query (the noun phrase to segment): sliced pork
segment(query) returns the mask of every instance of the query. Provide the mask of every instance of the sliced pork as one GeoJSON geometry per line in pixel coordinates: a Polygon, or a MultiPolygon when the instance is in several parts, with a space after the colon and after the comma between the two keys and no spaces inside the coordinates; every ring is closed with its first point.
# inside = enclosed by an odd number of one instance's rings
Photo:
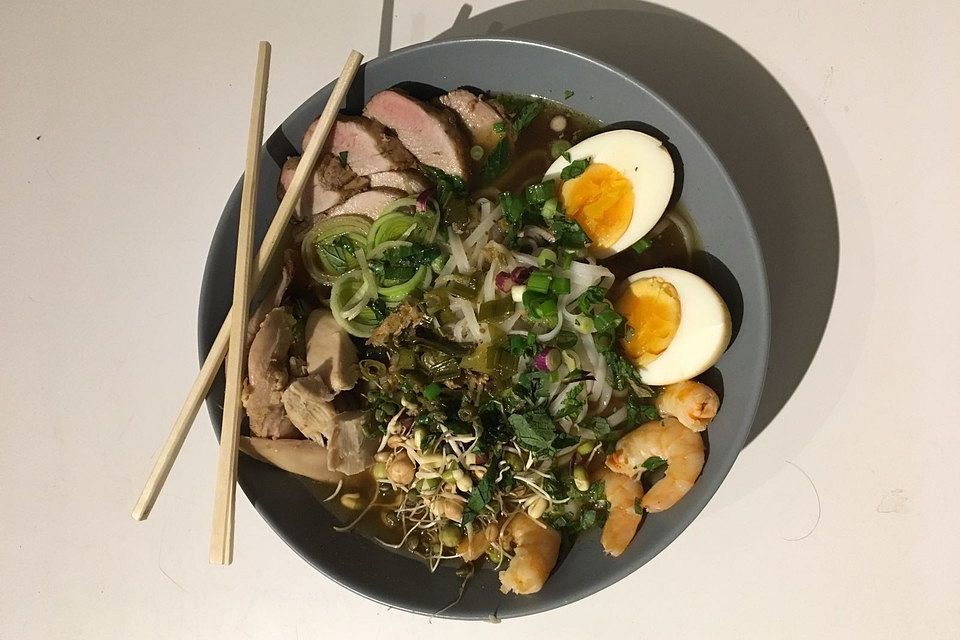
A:
{"type": "Polygon", "coordinates": [[[344,202],[328,210],[323,216],[332,216],[346,214],[356,214],[365,215],[376,219],[386,206],[398,198],[408,195],[402,190],[390,188],[378,188],[366,191],[353,196],[344,202]]]}
{"type": "Polygon", "coordinates": [[[439,99],[440,103],[455,113],[461,125],[469,134],[473,144],[482,147],[486,156],[506,135],[510,141],[513,137],[512,126],[508,118],[498,109],[496,104],[484,101],[469,91],[462,89],[457,89],[446,94],[439,99]],[[502,127],[502,132],[497,132],[496,126],[502,127]]]}
{"type": "MultiPolygon", "coordinates": [[[[388,133],[382,124],[365,117],[355,116],[339,116],[332,128],[324,147],[324,151],[338,157],[343,153],[347,165],[358,175],[365,176],[376,173],[410,168],[415,165],[415,159],[396,137],[388,133]]],[[[303,136],[302,149],[306,149],[309,142],[313,135],[318,121],[314,121],[303,136]]]]}
{"type": "Polygon", "coordinates": [[[311,375],[317,374],[333,394],[354,388],[359,378],[359,371],[357,350],[350,337],[336,321],[328,310],[320,309],[314,311],[308,316],[305,326],[307,369],[311,375]]]}
{"type": "Polygon", "coordinates": [[[295,318],[284,308],[277,308],[268,313],[251,344],[248,356],[248,374],[242,394],[242,401],[248,415],[251,432],[256,436],[272,438],[287,438],[296,436],[299,432],[287,417],[282,400],[282,394],[289,379],[287,367],[288,353],[294,337],[295,318]]]}
{"type": "Polygon", "coordinates": [[[431,106],[396,89],[389,89],[375,94],[364,108],[364,115],[381,123],[396,134],[400,141],[421,163],[436,167],[452,175],[467,179],[469,175],[468,143],[457,122],[456,114],[446,109],[431,106]]]}
{"type": "MultiPolygon", "coordinates": [[[[322,154],[302,193],[299,212],[302,219],[324,212],[366,189],[369,185],[369,180],[358,175],[348,167],[343,166],[339,159],[329,154],[322,154]]],[[[281,172],[281,182],[284,192],[289,188],[300,159],[291,157],[285,163],[281,172]]]]}
{"type": "Polygon", "coordinates": [[[407,170],[403,171],[390,171],[377,173],[369,175],[370,186],[374,188],[385,187],[398,189],[408,194],[418,194],[431,186],[430,182],[419,171],[413,170],[407,170]]]}

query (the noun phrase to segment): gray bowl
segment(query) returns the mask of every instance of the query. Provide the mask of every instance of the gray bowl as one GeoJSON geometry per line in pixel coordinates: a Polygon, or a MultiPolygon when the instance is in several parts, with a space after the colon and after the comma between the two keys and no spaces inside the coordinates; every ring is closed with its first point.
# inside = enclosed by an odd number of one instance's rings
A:
{"type": "MultiPolygon", "coordinates": [[[[364,64],[348,98],[346,110],[356,112],[373,93],[409,81],[446,89],[467,85],[495,91],[532,94],[562,101],[566,89],[576,92],[566,103],[607,123],[641,121],[664,133],[683,159],[683,200],[701,235],[703,247],[692,267],[725,297],[734,319],[734,341],[711,375],[710,383],[722,390],[723,408],[709,430],[709,453],[703,475],[687,496],[672,509],[649,517],[626,552],[617,559],[602,554],[597,532],[581,537],[559,564],[541,592],[530,596],[501,595],[494,571],[481,570],[469,583],[460,602],[438,614],[442,617],[469,619],[506,618],[545,611],[588,596],[636,571],[673,541],[703,509],[731,468],[748,434],[760,396],[768,353],[769,327],[768,295],[762,258],[751,221],[731,179],[706,143],[679,113],[636,80],[600,61],[555,46],[520,40],[479,38],[425,43],[404,49],[364,64]]],[[[422,562],[387,551],[362,535],[334,532],[335,520],[300,478],[241,456],[238,481],[249,500],[284,541],[311,565],[350,590],[387,605],[422,614],[435,614],[455,600],[461,582],[452,568],[442,567],[431,574],[422,562]]],[[[201,357],[208,352],[230,304],[241,183],[237,184],[227,203],[211,244],[203,280],[199,312],[199,342],[201,357]]],[[[286,156],[299,153],[300,138],[311,120],[320,113],[333,85],[321,89],[290,115],[264,146],[257,225],[258,243],[277,208],[272,189],[286,156]]],[[[222,419],[223,384],[221,376],[206,401],[217,433],[222,419]]]]}

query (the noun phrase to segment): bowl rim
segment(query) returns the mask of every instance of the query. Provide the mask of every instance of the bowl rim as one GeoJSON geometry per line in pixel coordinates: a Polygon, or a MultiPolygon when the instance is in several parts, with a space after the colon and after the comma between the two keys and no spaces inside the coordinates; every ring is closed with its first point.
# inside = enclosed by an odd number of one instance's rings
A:
{"type": "MultiPolygon", "coordinates": [[[[415,52],[477,44],[485,45],[498,43],[549,50],[554,53],[575,58],[601,68],[647,94],[691,133],[715,166],[739,209],[744,214],[748,233],[747,241],[755,247],[759,268],[756,274],[759,280],[756,311],[760,319],[759,334],[754,338],[757,347],[762,353],[756,393],[749,398],[742,416],[747,425],[752,425],[756,417],[763,391],[769,359],[771,331],[770,303],[766,267],[753,220],[736,184],[710,144],[684,115],[655,91],[617,66],[572,48],[534,39],[498,36],[470,36],[432,40],[406,46],[366,61],[362,64],[358,76],[367,68],[415,52]]],[[[619,571],[592,576],[589,585],[579,590],[573,597],[552,599],[518,612],[505,612],[499,619],[527,616],[555,609],[595,594],[627,577],[674,542],[699,516],[725,480],[736,461],[750,432],[749,427],[744,427],[731,440],[736,452],[728,463],[711,482],[715,486],[691,506],[690,515],[682,520],[675,536],[665,537],[652,546],[653,552],[646,561],[619,571]]],[[[284,543],[309,565],[340,586],[367,599],[390,607],[425,616],[464,620],[482,620],[482,616],[452,612],[430,612],[392,600],[377,593],[367,592],[318,565],[313,557],[293,542],[283,530],[282,524],[261,508],[248,490],[245,482],[239,482],[244,493],[259,514],[284,543]]],[[[211,247],[205,265],[201,287],[198,317],[198,342],[200,362],[204,362],[208,349],[204,328],[204,293],[212,272],[213,252],[211,247]]],[[[208,397],[206,404],[215,435],[219,439],[221,425],[215,402],[208,397]]],[[[217,232],[232,202],[239,197],[243,179],[242,174],[230,195],[218,222],[217,232]]],[[[304,99],[290,114],[296,113],[310,97],[332,85],[332,80],[304,99]]],[[[289,116],[272,132],[271,137],[281,133],[289,116]]]]}

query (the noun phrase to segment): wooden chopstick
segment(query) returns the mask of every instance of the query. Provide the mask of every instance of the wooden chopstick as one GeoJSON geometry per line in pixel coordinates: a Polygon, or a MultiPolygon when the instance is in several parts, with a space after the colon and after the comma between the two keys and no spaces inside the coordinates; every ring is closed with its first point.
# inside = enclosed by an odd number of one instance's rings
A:
{"type": "MultiPolygon", "coordinates": [[[[251,290],[256,290],[263,278],[276,252],[308,179],[315,165],[341,105],[363,58],[359,52],[351,51],[339,78],[321,115],[314,134],[298,165],[291,183],[262,242],[253,271],[251,290]]],[[[142,520],[148,516],[158,496],[188,433],[226,355],[230,341],[231,309],[224,321],[154,465],[132,514],[133,519],[142,520]]]]}
{"type": "Polygon", "coordinates": [[[250,283],[254,223],[256,215],[260,168],[260,158],[263,134],[271,48],[269,42],[261,41],[259,46],[253,98],[248,134],[246,161],[240,207],[232,311],[230,322],[230,346],[226,360],[226,377],[224,405],[214,499],[214,509],[210,548],[210,562],[216,564],[231,564],[233,559],[236,483],[242,403],[240,397],[244,368],[245,343],[244,336],[249,315],[250,283]]]}

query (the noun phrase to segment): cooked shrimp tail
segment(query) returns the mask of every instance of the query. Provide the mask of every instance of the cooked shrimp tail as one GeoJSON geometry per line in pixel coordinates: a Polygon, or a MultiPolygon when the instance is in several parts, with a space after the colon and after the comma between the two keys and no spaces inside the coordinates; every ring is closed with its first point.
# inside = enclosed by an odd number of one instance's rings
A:
{"type": "Polygon", "coordinates": [[[670,385],[664,388],[656,401],[657,410],[663,415],[676,417],[686,427],[694,431],[703,431],[710,423],[717,414],[720,405],[719,398],[715,391],[706,385],[692,380],[688,380],[670,385]]]}
{"type": "Polygon", "coordinates": [[[613,471],[633,478],[646,470],[643,464],[649,460],[663,459],[667,464],[665,475],[642,497],[641,504],[647,511],[658,512],[667,509],[677,503],[693,486],[703,468],[705,457],[703,440],[699,434],[685,427],[674,417],[657,421],[647,422],[624,436],[618,441],[616,450],[607,458],[606,466],[613,471]]]}
{"type": "Polygon", "coordinates": [[[507,569],[499,573],[502,593],[532,594],[540,591],[557,561],[560,543],[560,534],[555,530],[534,520],[521,512],[512,519],[507,528],[507,534],[513,541],[515,554],[507,569]]]}
{"type": "Polygon", "coordinates": [[[603,481],[607,501],[610,503],[609,513],[601,535],[601,543],[605,552],[614,557],[620,556],[633,539],[642,520],[642,513],[638,513],[636,508],[639,500],[643,497],[643,489],[639,482],[632,478],[603,468],[597,478],[603,481]]]}

